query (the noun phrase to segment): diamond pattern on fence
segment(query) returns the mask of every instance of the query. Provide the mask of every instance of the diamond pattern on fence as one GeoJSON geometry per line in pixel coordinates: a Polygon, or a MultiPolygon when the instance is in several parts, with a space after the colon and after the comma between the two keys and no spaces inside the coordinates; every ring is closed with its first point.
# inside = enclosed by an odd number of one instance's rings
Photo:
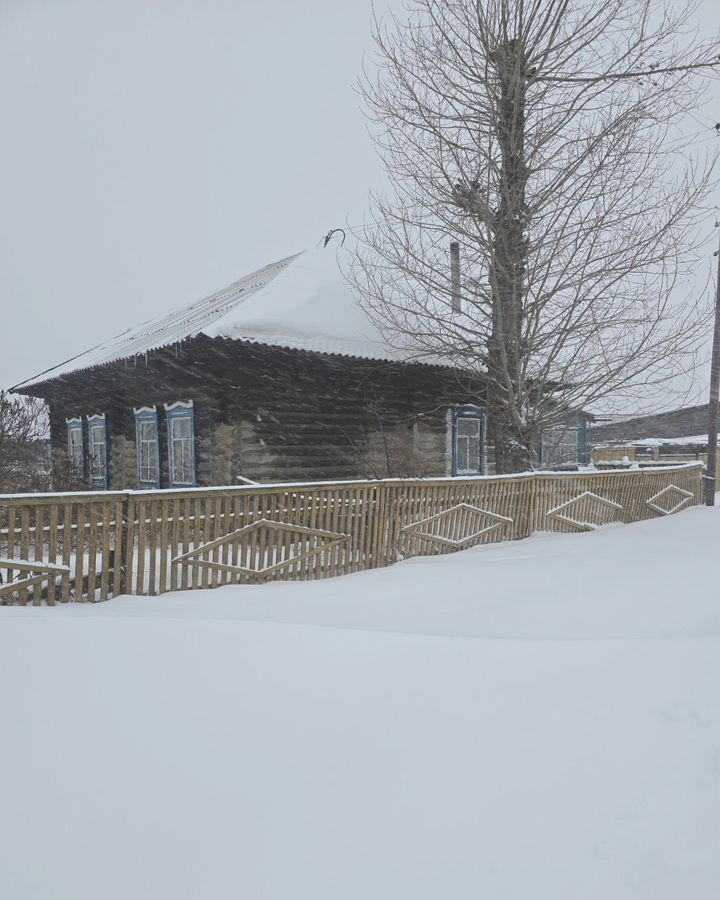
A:
{"type": "Polygon", "coordinates": [[[188,552],[171,560],[173,564],[202,567],[237,575],[264,578],[294,564],[307,561],[344,543],[350,539],[350,535],[265,519],[261,519],[214,540],[200,545],[188,552]],[[205,559],[205,555],[227,545],[233,546],[233,561],[239,557],[247,561],[247,565],[205,559]],[[273,533],[273,540],[263,539],[273,533]],[[285,534],[285,541],[280,539],[285,534]]]}
{"type": "Polygon", "coordinates": [[[646,501],[647,506],[662,515],[669,515],[678,511],[686,505],[694,498],[694,494],[673,484],[670,484],[646,501]],[[656,502],[662,498],[667,498],[671,496],[675,496],[680,498],[675,504],[668,507],[662,506],[656,502]]]}
{"type": "Polygon", "coordinates": [[[410,535],[416,539],[434,542],[456,549],[461,549],[483,535],[504,525],[513,525],[513,518],[500,515],[466,503],[460,503],[446,510],[403,527],[399,532],[405,536],[410,535]],[[477,527],[479,519],[489,519],[493,523],[482,527],[477,527]],[[434,528],[438,530],[428,530],[434,528]]]}
{"type": "Polygon", "coordinates": [[[622,505],[589,491],[585,491],[570,500],[550,510],[546,514],[547,518],[554,519],[585,532],[590,531],[607,524],[621,521],[622,505]],[[565,514],[569,511],[574,511],[575,516],[565,514]]]}

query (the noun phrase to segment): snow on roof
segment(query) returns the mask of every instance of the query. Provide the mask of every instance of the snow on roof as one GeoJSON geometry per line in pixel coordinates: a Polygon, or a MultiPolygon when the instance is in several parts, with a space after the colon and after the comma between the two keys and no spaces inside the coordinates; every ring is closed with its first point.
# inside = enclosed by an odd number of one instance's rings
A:
{"type": "Polygon", "coordinates": [[[700,435],[680,436],[672,438],[650,438],[635,440],[623,441],[616,441],[615,444],[626,444],[634,446],[641,446],[650,447],[670,445],[702,445],[708,443],[708,434],[698,434],[700,435]]]}
{"type": "Polygon", "coordinates": [[[334,246],[304,251],[274,281],[202,330],[206,335],[261,343],[328,354],[390,360],[402,359],[408,355],[389,346],[377,328],[357,301],[341,274],[334,246]]]}
{"type": "Polygon", "coordinates": [[[137,356],[202,334],[217,337],[328,354],[394,361],[410,361],[449,365],[447,361],[391,347],[357,301],[340,272],[335,246],[301,252],[259,269],[218,292],[125,332],[15,386],[16,390],[78,371],[137,356]]]}
{"type": "MultiPolygon", "coordinates": [[[[682,436],[667,438],[620,439],[599,442],[594,444],[597,449],[601,449],[632,447],[643,447],[648,448],[668,446],[698,446],[707,445],[708,441],[708,434],[699,434],[701,435],[682,436]]],[[[720,438],[717,446],[720,446],[720,438]]]]}

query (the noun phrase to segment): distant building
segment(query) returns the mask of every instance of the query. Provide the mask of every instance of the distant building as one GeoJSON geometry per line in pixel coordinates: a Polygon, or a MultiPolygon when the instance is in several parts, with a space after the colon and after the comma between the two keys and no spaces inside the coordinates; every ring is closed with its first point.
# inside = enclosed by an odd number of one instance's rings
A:
{"type": "Polygon", "coordinates": [[[632,418],[617,422],[591,427],[588,438],[595,459],[612,457],[612,448],[617,448],[616,456],[627,455],[632,459],[652,458],[657,460],[706,459],[707,449],[708,405],[704,404],[661,413],[632,418]]]}
{"type": "Polygon", "coordinates": [[[630,442],[646,439],[664,439],[698,437],[707,444],[708,413],[708,405],[704,404],[661,413],[632,418],[623,421],[591,427],[590,438],[593,443],[606,442],[630,442]]]}

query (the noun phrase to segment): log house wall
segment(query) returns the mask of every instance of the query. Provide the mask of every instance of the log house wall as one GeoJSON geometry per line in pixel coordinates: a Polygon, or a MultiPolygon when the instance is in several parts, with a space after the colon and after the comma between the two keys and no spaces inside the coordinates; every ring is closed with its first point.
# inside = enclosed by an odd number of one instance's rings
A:
{"type": "Polygon", "coordinates": [[[470,378],[439,367],[398,364],[321,354],[201,336],[185,343],[150,353],[144,358],[118,362],[58,378],[27,390],[48,401],[54,459],[61,460],[67,452],[66,418],[81,415],[87,456],[87,414],[106,413],[108,440],[109,487],[122,490],[136,485],[135,420],[132,407],[157,406],[158,414],[162,487],[168,485],[167,436],[164,403],[193,399],[197,480],[200,485],[233,484],[238,475],[261,481],[445,475],[449,472],[448,443],[448,408],[468,402],[482,405],[481,386],[470,378]]]}

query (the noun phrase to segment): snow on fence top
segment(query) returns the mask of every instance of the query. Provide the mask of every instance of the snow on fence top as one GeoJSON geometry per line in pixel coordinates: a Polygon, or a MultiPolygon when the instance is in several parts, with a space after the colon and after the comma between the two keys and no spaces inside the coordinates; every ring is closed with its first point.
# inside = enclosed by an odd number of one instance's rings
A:
{"type": "Polygon", "coordinates": [[[268,265],[242,278],[220,291],[131,329],[15,386],[17,390],[74,372],[138,356],[202,334],[210,336],[335,355],[392,361],[403,361],[450,366],[448,361],[409,350],[403,351],[389,345],[357,300],[342,275],[334,246],[308,250],[268,265]]]}
{"type": "Polygon", "coordinates": [[[278,490],[311,490],[321,488],[381,485],[415,485],[460,484],[467,482],[494,482],[526,480],[571,480],[583,477],[606,479],[628,478],[646,475],[702,468],[702,462],[694,460],[663,465],[626,469],[621,471],[600,469],[589,466],[576,471],[529,471],[506,474],[423,477],[403,477],[372,479],[346,479],[297,482],[265,482],[154,489],[97,490],[44,493],[35,492],[0,494],[0,505],[8,502],[17,503],[24,501],[49,502],[63,501],[104,500],[108,501],[133,497],[161,498],[179,495],[237,493],[255,493],[278,490]]]}

